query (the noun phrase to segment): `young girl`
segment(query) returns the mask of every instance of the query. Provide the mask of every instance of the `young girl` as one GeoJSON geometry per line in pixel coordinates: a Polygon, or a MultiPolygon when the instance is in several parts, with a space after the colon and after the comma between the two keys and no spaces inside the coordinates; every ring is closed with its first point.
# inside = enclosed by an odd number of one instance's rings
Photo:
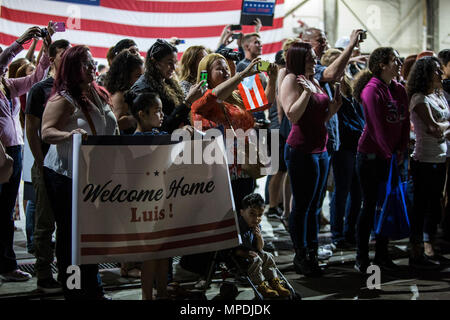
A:
{"type": "MultiPolygon", "coordinates": [[[[157,93],[147,93],[135,94],[128,91],[125,95],[124,98],[137,122],[137,128],[134,135],[160,135],[167,134],[167,132],[161,132],[157,129],[162,125],[164,114],[162,110],[162,103],[157,93]]],[[[153,286],[155,279],[157,292],[156,298],[161,299],[168,298],[167,287],[167,279],[169,263],[169,258],[143,261],[141,273],[142,291],[142,300],[153,300],[153,286]]]]}

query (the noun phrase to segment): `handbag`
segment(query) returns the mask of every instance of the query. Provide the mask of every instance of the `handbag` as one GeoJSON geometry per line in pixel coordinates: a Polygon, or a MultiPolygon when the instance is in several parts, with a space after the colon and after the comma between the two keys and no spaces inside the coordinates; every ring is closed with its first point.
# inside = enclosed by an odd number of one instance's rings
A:
{"type": "MultiPolygon", "coordinates": [[[[257,145],[249,140],[245,144],[245,149],[237,148],[237,158],[244,158],[244,162],[241,166],[242,170],[248,174],[252,178],[256,180],[267,175],[265,174],[261,174],[261,169],[265,167],[261,160],[257,145]],[[251,153],[252,155],[256,154],[256,161],[250,161],[250,157],[251,153]],[[256,162],[252,164],[251,162],[256,162]]],[[[221,106],[224,113],[225,118],[233,132],[235,138],[237,138],[235,131],[229,118],[225,110],[225,106],[221,106]]]]}
{"type": "Polygon", "coordinates": [[[389,238],[393,240],[397,240],[409,237],[410,231],[410,226],[408,214],[406,198],[407,182],[402,182],[397,165],[396,155],[393,155],[391,160],[389,176],[387,182],[380,185],[379,194],[379,200],[375,217],[375,234],[379,236],[389,238]]]}

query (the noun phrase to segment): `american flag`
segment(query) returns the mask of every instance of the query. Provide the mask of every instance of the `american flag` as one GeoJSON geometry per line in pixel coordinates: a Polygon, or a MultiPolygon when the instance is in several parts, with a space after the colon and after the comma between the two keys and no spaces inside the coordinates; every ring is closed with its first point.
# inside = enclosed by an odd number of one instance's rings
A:
{"type": "MultiPolygon", "coordinates": [[[[1,7],[0,28],[0,44],[4,47],[9,45],[21,35],[28,28],[34,25],[45,27],[50,21],[66,23],[66,32],[56,33],[52,39],[68,39],[73,45],[84,44],[89,46],[95,59],[105,64],[108,49],[123,38],[132,38],[137,44],[143,56],[157,38],[168,39],[175,37],[185,40],[185,44],[178,45],[180,59],[184,50],[193,45],[202,45],[213,50],[216,49],[221,32],[226,24],[239,24],[242,0],[203,0],[199,1],[191,0],[152,1],[142,0],[0,0],[1,7]]],[[[263,59],[272,61],[275,53],[281,48],[284,37],[283,28],[284,0],[277,0],[274,16],[273,27],[262,27],[260,34],[263,44],[263,59]]],[[[243,33],[254,32],[254,26],[243,26],[243,33]]],[[[236,47],[235,40],[229,47],[236,47]]],[[[37,50],[42,46],[40,41],[37,50]]]]}

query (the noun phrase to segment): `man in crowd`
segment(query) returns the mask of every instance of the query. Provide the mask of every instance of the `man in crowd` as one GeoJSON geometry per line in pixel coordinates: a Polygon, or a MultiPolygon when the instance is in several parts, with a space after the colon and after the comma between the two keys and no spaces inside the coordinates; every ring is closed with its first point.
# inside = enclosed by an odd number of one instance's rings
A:
{"type": "MultiPolygon", "coordinates": [[[[54,257],[52,239],[52,235],[55,230],[55,222],[53,212],[47,194],[44,181],[43,170],[43,164],[45,156],[50,146],[42,141],[40,135],[41,123],[45,105],[51,93],[55,76],[59,67],[63,53],[71,46],[67,40],[57,40],[50,45],[49,52],[51,67],[48,78],[34,85],[29,92],[27,99],[27,103],[25,112],[26,116],[26,132],[32,154],[35,160],[32,169],[32,180],[36,196],[35,228],[34,233],[34,241],[36,262],[35,267],[37,279],[37,285],[38,289],[46,293],[53,293],[62,291],[61,285],[52,277],[51,267],[54,257]]],[[[59,272],[65,272],[65,270],[59,270],[59,272]]]]}

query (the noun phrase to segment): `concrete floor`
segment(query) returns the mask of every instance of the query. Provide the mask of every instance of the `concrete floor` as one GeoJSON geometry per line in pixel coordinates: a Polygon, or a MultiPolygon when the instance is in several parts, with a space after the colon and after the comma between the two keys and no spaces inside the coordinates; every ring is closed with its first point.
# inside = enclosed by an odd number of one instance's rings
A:
{"type": "MultiPolygon", "coordinates": [[[[324,275],[319,278],[309,278],[296,274],[292,265],[293,253],[289,235],[279,221],[274,219],[268,219],[264,216],[262,227],[265,241],[272,241],[276,248],[274,255],[278,267],[295,290],[301,295],[304,300],[444,300],[450,300],[450,267],[435,271],[419,273],[411,271],[408,266],[407,239],[390,243],[390,251],[395,260],[400,266],[400,270],[395,274],[381,273],[381,290],[368,290],[366,283],[366,278],[358,274],[353,268],[355,256],[355,251],[346,251],[336,252],[327,262],[324,275]]],[[[108,295],[114,300],[141,300],[140,279],[121,278],[119,268],[109,268],[100,271],[108,295]]],[[[23,283],[0,282],[0,299],[15,298],[37,300],[58,300],[63,299],[61,295],[46,295],[39,292],[36,288],[36,277],[23,283]]],[[[24,219],[23,215],[20,221],[15,221],[18,229],[15,233],[15,250],[19,264],[25,264],[34,263],[34,257],[26,252],[26,240],[24,230],[24,219]]],[[[175,261],[174,270],[174,278],[185,288],[190,289],[198,279],[196,275],[184,270],[175,261]]],[[[220,275],[216,274],[215,280],[211,286],[206,292],[206,299],[212,300],[217,298],[220,286],[220,275]]],[[[255,296],[249,285],[238,284],[239,291],[238,300],[253,300],[255,296]]],[[[450,243],[440,241],[438,244],[445,257],[450,258],[450,243]]],[[[321,243],[329,242],[330,234],[326,228],[321,230],[320,237],[321,243]]],[[[326,202],[324,207],[327,214],[328,203],[326,202]]],[[[192,295],[190,299],[195,299],[199,296],[192,295]]],[[[264,184],[260,183],[259,192],[264,184]]]]}

